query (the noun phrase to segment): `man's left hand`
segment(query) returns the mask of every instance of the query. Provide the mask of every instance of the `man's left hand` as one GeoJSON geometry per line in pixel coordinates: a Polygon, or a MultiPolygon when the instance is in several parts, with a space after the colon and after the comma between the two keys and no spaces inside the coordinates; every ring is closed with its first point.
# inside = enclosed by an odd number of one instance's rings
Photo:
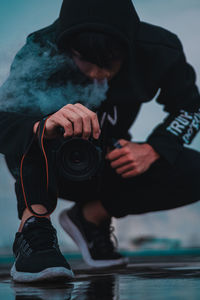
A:
{"type": "Polygon", "coordinates": [[[148,170],[152,163],[161,157],[150,145],[146,143],[142,144],[131,142],[126,140],[120,139],[119,142],[122,148],[118,149],[118,148],[111,151],[106,155],[106,159],[111,162],[111,167],[115,169],[117,174],[119,174],[124,178],[130,178],[141,174],[148,170]]]}

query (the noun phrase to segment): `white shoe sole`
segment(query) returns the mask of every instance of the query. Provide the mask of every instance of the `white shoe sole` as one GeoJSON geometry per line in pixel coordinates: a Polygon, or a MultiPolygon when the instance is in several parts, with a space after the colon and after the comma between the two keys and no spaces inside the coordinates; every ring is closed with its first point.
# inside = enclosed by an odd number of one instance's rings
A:
{"type": "Polygon", "coordinates": [[[59,216],[59,220],[60,224],[66,233],[70,235],[70,236],[79,248],[82,254],[84,261],[90,266],[97,268],[102,268],[116,266],[124,265],[128,263],[128,258],[122,258],[114,260],[93,260],[91,256],[86,242],[78,228],[70,219],[67,214],[67,210],[63,210],[59,216]]]}
{"type": "Polygon", "coordinates": [[[15,263],[14,263],[11,269],[11,270],[10,274],[13,279],[13,281],[18,282],[34,282],[46,280],[52,281],[55,280],[62,278],[70,279],[74,278],[74,273],[70,270],[67,269],[63,267],[56,267],[48,268],[42,271],[37,273],[19,272],[16,270],[15,263]]]}

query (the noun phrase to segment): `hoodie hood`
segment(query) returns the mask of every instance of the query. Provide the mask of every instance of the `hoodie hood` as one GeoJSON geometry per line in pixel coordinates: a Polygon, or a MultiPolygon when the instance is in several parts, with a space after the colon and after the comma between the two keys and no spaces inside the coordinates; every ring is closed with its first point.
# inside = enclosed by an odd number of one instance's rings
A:
{"type": "Polygon", "coordinates": [[[136,95],[138,91],[137,83],[135,82],[136,74],[136,57],[135,42],[137,39],[137,35],[140,25],[140,20],[131,0],[64,0],[63,2],[58,20],[57,35],[56,41],[58,48],[62,49],[63,41],[65,41],[73,35],[82,31],[97,31],[112,35],[120,39],[127,47],[127,56],[122,68],[120,71],[109,83],[110,88],[107,94],[107,98],[110,104],[115,103],[124,99],[129,102],[133,100],[133,95],[136,95]]]}
{"type": "Polygon", "coordinates": [[[121,41],[130,46],[134,43],[134,38],[138,30],[139,24],[140,23],[139,18],[131,1],[131,0],[71,0],[64,0],[61,9],[59,19],[59,31],[57,41],[58,46],[62,48],[63,39],[65,40],[72,35],[79,32],[84,31],[98,31],[113,35],[121,40],[121,41]]]}

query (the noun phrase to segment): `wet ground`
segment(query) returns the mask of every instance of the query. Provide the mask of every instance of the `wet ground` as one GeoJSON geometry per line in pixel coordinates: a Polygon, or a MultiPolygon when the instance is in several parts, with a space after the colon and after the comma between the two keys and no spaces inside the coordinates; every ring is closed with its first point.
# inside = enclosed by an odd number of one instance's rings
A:
{"type": "Polygon", "coordinates": [[[200,257],[182,257],[177,259],[177,257],[164,258],[155,257],[153,258],[134,258],[126,268],[101,270],[96,270],[88,268],[82,261],[75,260],[69,261],[75,273],[75,279],[69,282],[42,283],[35,285],[25,284],[17,284],[12,281],[9,274],[10,265],[8,266],[3,265],[0,270],[0,300],[17,299],[35,299],[70,300],[74,299],[83,300],[87,299],[92,300],[116,299],[127,300],[147,300],[155,300],[159,299],[166,300],[188,299],[193,300],[200,299],[200,257]]]}

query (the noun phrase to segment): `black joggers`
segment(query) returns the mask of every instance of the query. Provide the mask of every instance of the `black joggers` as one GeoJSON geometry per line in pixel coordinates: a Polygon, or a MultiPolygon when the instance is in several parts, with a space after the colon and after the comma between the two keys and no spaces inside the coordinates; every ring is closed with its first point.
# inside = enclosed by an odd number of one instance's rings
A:
{"type": "MultiPolygon", "coordinates": [[[[49,188],[47,193],[46,184],[46,176],[44,159],[42,156],[38,147],[33,145],[29,154],[24,161],[23,170],[24,184],[24,188],[29,205],[36,204],[43,204],[48,210],[52,210],[53,206],[56,206],[57,198],[60,198],[83,203],[89,201],[100,200],[110,215],[118,218],[133,214],[139,214],[176,208],[182,206],[195,202],[200,200],[200,152],[185,147],[173,167],[163,159],[160,159],[153,164],[148,171],[138,176],[128,179],[122,179],[110,166],[107,161],[101,178],[94,178],[88,181],[78,182],[68,181],[55,175],[53,169],[53,165],[49,160],[49,188]]],[[[18,215],[20,219],[26,206],[24,199],[20,177],[20,161],[12,157],[5,157],[9,170],[16,179],[15,188],[18,205],[18,215]]]]}

